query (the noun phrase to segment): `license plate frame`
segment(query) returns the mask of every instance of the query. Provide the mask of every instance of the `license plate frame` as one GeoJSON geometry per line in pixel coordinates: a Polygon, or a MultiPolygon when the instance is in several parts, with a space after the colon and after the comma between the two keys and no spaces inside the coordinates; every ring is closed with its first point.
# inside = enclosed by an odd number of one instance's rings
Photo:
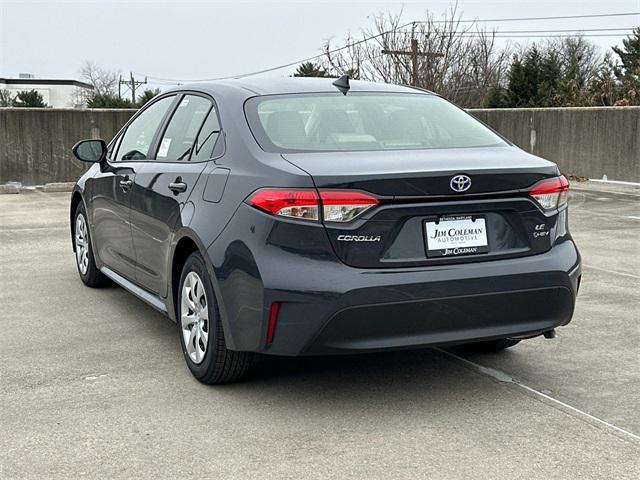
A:
{"type": "Polygon", "coordinates": [[[486,217],[485,215],[442,215],[435,219],[427,219],[423,221],[423,232],[427,258],[456,257],[489,253],[490,248],[486,217]],[[455,233],[464,233],[456,236],[455,233]],[[471,230],[468,234],[464,232],[471,230]]]}

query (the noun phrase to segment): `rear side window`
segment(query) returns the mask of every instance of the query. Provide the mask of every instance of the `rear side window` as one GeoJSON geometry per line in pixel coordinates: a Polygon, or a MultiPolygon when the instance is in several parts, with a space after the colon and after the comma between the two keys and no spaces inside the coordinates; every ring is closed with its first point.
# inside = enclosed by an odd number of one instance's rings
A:
{"type": "Polygon", "coordinates": [[[158,151],[156,156],[158,160],[175,161],[184,161],[189,160],[196,141],[197,136],[203,123],[212,109],[212,102],[208,99],[200,96],[192,95],[186,95],[180,102],[173,115],[163,135],[158,147],[158,151]]]}
{"type": "Polygon", "coordinates": [[[355,92],[344,95],[337,92],[324,94],[301,94],[254,97],[245,104],[245,110],[249,124],[256,138],[263,149],[276,152],[391,150],[480,147],[505,144],[501,138],[467,113],[435,95],[355,92]]]}
{"type": "Polygon", "coordinates": [[[220,127],[217,114],[214,105],[210,110],[204,123],[198,134],[196,141],[192,150],[191,161],[200,161],[207,160],[212,157],[220,132],[220,127]]]}
{"type": "Polygon", "coordinates": [[[113,157],[115,161],[141,161],[146,160],[154,137],[163,119],[176,96],[170,96],[161,99],[155,102],[139,114],[129,125],[119,141],[116,155],[113,157]]]}

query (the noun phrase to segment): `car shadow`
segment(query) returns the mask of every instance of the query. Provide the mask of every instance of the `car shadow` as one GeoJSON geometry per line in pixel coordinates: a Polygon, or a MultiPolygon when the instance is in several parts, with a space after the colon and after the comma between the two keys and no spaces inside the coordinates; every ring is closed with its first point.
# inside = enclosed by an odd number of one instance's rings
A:
{"type": "Polygon", "coordinates": [[[489,408],[501,388],[509,388],[490,378],[449,359],[441,350],[426,349],[325,357],[291,357],[257,356],[254,371],[245,381],[234,384],[209,387],[212,396],[236,402],[267,405],[272,415],[290,415],[318,418],[334,415],[336,408],[340,411],[339,415],[364,411],[389,416],[391,409],[398,407],[399,411],[424,408],[433,413],[448,410],[452,404],[478,402],[475,407],[489,408]]]}
{"type": "MultiPolygon", "coordinates": [[[[280,408],[307,409],[311,398],[315,404],[338,405],[349,408],[374,402],[380,405],[384,403],[392,404],[429,397],[436,402],[445,401],[449,394],[466,398],[474,391],[490,392],[498,383],[457,362],[438,349],[428,348],[345,355],[296,357],[256,355],[253,369],[246,379],[237,383],[213,386],[200,384],[192,377],[182,358],[182,353],[176,324],[129,294],[113,291],[115,296],[130,297],[130,302],[123,298],[113,303],[122,309],[123,316],[136,318],[138,328],[148,333],[152,332],[159,351],[171,356],[183,375],[191,378],[186,382],[210,400],[222,397],[235,402],[253,402],[257,399],[280,408]]],[[[475,355],[476,350],[470,345],[451,347],[447,349],[462,357],[475,355]]],[[[518,356],[518,352],[506,351],[495,355],[506,357],[513,355],[518,356]]]]}

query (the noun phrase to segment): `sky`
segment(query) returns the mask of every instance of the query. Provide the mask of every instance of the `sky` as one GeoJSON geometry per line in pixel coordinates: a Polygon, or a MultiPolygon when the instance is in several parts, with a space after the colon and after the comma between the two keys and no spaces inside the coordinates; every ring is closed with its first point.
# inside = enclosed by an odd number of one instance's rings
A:
{"type": "MultiPolygon", "coordinates": [[[[347,34],[359,34],[361,30],[372,26],[374,16],[383,12],[401,13],[404,22],[423,19],[428,9],[438,18],[452,6],[451,1],[310,1],[306,0],[272,1],[118,1],[110,0],[58,1],[0,0],[0,77],[16,77],[22,72],[34,74],[38,78],[79,79],[78,71],[83,60],[91,60],[104,68],[118,70],[125,74],[135,72],[136,76],[179,80],[202,79],[242,74],[291,62],[318,54],[323,44],[330,39],[335,46],[342,45],[347,34]]],[[[633,12],[640,12],[640,0],[586,0],[486,1],[458,0],[457,10],[463,19],[493,19],[633,12]]],[[[483,23],[486,27],[501,30],[527,30],[627,28],[640,26],[640,15],[621,17],[483,23]]],[[[604,51],[621,42],[624,34],[608,37],[590,37],[604,51]]],[[[294,69],[286,68],[269,75],[290,75],[294,69]]],[[[510,41],[528,41],[521,38],[510,41]]]]}

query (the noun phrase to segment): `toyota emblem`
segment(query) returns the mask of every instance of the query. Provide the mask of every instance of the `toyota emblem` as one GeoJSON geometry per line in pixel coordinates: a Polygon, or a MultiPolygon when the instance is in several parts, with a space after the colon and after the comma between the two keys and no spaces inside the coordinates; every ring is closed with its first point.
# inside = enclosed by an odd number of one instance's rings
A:
{"type": "Polygon", "coordinates": [[[452,177],[450,182],[450,186],[453,191],[461,193],[467,191],[471,186],[471,181],[470,177],[466,175],[460,174],[452,177]]]}

